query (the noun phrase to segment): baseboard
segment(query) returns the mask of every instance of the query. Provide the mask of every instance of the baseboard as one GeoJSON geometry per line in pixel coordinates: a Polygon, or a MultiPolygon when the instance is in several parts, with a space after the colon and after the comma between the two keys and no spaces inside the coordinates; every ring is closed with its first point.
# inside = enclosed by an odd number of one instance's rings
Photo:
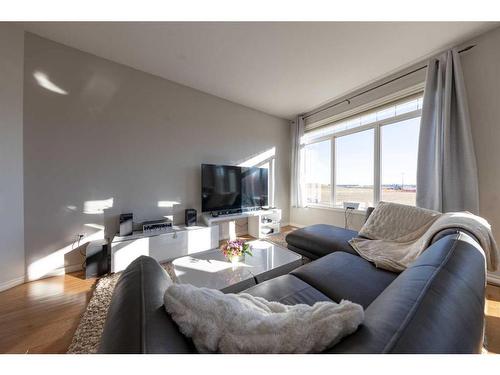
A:
{"type": "Polygon", "coordinates": [[[72,265],[68,265],[57,268],[52,270],[41,276],[35,278],[31,278],[31,280],[28,275],[26,281],[30,282],[33,281],[40,280],[51,277],[64,275],[65,274],[82,270],[82,265],[80,264],[76,264],[72,265]]]}
{"type": "Polygon", "coordinates": [[[500,275],[490,274],[488,274],[487,277],[487,281],[488,283],[493,285],[500,286],[500,275]]]}
{"type": "Polygon", "coordinates": [[[4,291],[27,282],[32,281],[39,280],[50,277],[55,276],[59,276],[67,273],[74,272],[82,270],[81,264],[73,264],[75,265],[70,265],[58,268],[36,279],[28,280],[26,275],[21,276],[17,278],[0,283],[0,292],[4,291]]]}
{"type": "Polygon", "coordinates": [[[23,284],[25,281],[25,277],[24,275],[17,278],[1,283],[0,284],[0,292],[4,291],[13,287],[23,284]]]}

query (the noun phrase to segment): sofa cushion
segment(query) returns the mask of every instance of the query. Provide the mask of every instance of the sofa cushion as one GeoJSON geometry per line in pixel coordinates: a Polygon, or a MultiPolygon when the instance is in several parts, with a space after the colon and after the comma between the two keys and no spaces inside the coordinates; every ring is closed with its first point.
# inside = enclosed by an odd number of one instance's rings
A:
{"type": "Polygon", "coordinates": [[[358,232],[334,226],[322,224],[318,224],[298,229],[290,233],[286,237],[286,241],[290,249],[310,258],[315,259],[336,251],[342,251],[357,255],[356,251],[349,245],[348,241],[358,235],[358,232]]]}
{"type": "Polygon", "coordinates": [[[394,273],[376,268],[373,264],[358,256],[342,252],[335,252],[296,269],[290,273],[317,289],[336,302],[345,299],[360,304],[365,308],[399,275],[394,273]]]}
{"type": "Polygon", "coordinates": [[[289,305],[302,304],[312,305],[316,302],[321,301],[332,301],[322,293],[298,278],[291,275],[285,275],[278,277],[256,285],[242,292],[247,293],[257,297],[261,297],[270,301],[274,301],[289,305]]]}

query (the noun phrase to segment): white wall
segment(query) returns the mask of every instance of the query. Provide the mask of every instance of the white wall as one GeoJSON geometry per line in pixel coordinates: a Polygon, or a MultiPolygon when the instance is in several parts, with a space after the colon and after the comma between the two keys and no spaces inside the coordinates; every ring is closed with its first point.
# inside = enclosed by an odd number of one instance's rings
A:
{"type": "Polygon", "coordinates": [[[6,289],[24,281],[24,258],[23,187],[23,54],[24,32],[11,24],[5,23],[0,23],[0,177],[0,290],[6,289]]]}
{"type": "Polygon", "coordinates": [[[201,211],[201,163],[237,164],[272,148],[276,149],[276,206],[282,208],[284,221],[289,221],[289,125],[287,121],[245,107],[30,34],[26,34],[25,45],[24,128],[26,247],[26,260],[29,278],[37,278],[79,265],[80,259],[73,244],[78,233],[86,233],[93,238],[103,236],[100,228],[121,213],[133,212],[135,221],[160,218],[173,213],[175,222],[183,222],[183,209],[192,207],[201,211]],[[96,207],[113,199],[113,207],[104,214],[96,212],[96,207]],[[158,206],[158,201],[179,202],[172,208],[158,206]]]}
{"type": "MultiPolygon", "coordinates": [[[[480,215],[486,218],[492,226],[496,240],[500,245],[500,27],[475,39],[476,46],[469,51],[461,54],[465,82],[467,91],[478,170],[480,201],[480,215]]],[[[500,282],[500,270],[495,273],[497,282],[500,282]]]]}
{"type": "MultiPolygon", "coordinates": [[[[290,224],[300,227],[317,224],[327,224],[345,228],[345,212],[341,209],[333,208],[318,208],[312,207],[298,208],[292,207],[290,213],[290,224]]],[[[359,230],[364,223],[366,214],[364,211],[353,211],[348,218],[348,229],[355,230],[359,230]]]]}

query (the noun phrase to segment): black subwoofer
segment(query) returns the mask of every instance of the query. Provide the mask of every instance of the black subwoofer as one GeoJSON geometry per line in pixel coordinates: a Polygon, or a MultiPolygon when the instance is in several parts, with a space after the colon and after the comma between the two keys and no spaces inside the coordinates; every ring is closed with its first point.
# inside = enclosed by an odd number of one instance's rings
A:
{"type": "Polygon", "coordinates": [[[185,212],[185,225],[188,226],[192,226],[197,224],[197,211],[194,209],[186,209],[185,212]]]}

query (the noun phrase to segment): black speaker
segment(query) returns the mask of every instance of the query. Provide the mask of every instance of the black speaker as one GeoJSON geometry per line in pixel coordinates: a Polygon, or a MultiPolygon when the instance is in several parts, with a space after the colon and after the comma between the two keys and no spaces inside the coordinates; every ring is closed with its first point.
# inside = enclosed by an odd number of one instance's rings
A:
{"type": "Polygon", "coordinates": [[[119,220],[120,227],[119,231],[119,235],[122,236],[127,236],[133,234],[133,215],[132,213],[128,213],[126,214],[121,214],[119,220]]]}
{"type": "Polygon", "coordinates": [[[197,211],[194,209],[186,209],[185,212],[185,225],[188,226],[192,226],[197,224],[197,211]]]}
{"type": "Polygon", "coordinates": [[[98,241],[93,241],[87,244],[85,251],[85,261],[84,265],[85,271],[85,278],[96,277],[101,276],[107,274],[110,270],[110,257],[109,246],[105,240],[96,240],[98,241]]]}

